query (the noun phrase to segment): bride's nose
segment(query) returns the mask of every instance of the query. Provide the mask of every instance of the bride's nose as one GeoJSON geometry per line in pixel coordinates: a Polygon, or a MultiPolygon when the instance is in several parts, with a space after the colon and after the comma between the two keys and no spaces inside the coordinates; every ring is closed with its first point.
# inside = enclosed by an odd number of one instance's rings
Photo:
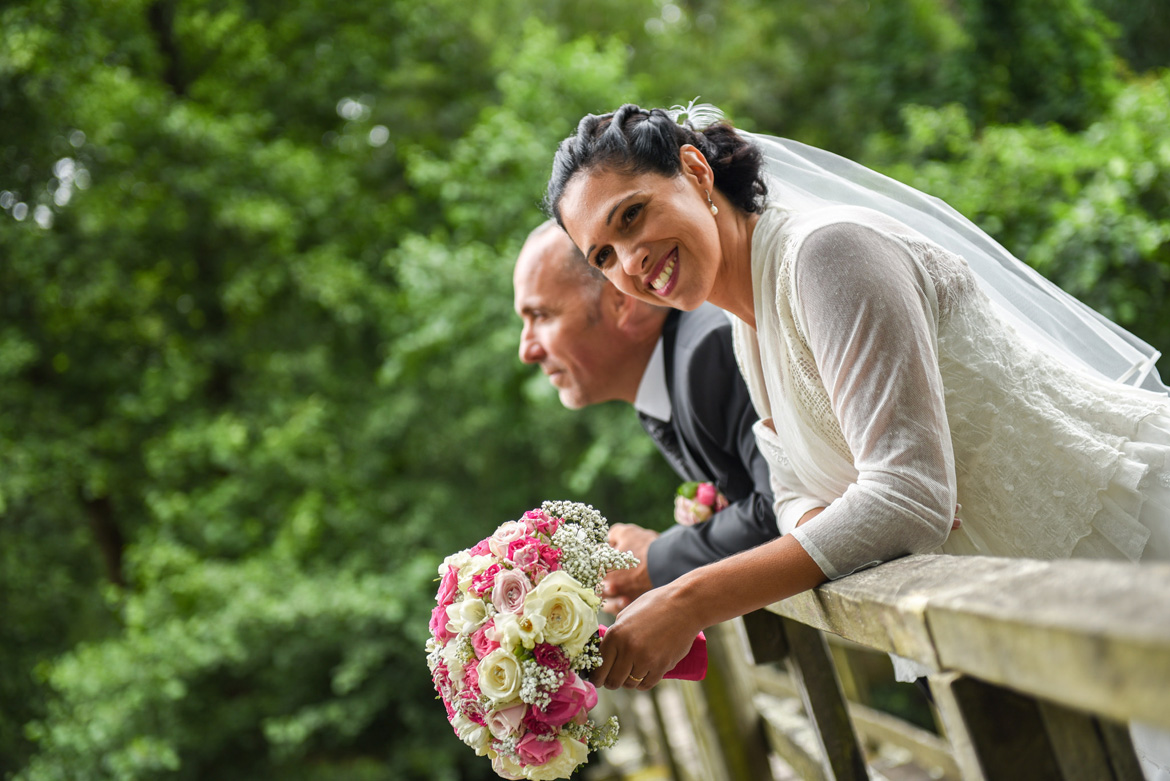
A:
{"type": "Polygon", "coordinates": [[[645,248],[637,245],[634,245],[619,251],[620,253],[621,264],[626,274],[633,277],[640,277],[648,270],[649,262],[649,256],[645,248]]]}

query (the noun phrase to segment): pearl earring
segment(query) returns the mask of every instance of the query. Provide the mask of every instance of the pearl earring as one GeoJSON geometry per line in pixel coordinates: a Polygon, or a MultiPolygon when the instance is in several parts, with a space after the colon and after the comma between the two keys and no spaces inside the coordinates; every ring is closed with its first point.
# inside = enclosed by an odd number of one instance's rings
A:
{"type": "Polygon", "coordinates": [[[718,207],[714,204],[709,191],[705,190],[706,195],[710,211],[712,216],[716,216],[719,212],[718,207]]]}

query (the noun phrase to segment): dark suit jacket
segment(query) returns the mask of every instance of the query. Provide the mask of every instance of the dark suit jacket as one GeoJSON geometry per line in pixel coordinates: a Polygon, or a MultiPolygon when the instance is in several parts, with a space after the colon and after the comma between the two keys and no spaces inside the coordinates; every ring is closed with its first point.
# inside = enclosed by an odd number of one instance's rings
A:
{"type": "Polygon", "coordinates": [[[778,537],[767,463],[758,451],[751,426],[758,418],[735,361],[731,325],[725,312],[706,303],[694,312],[671,312],[663,330],[666,380],[672,407],[672,420],[665,426],[677,437],[678,449],[671,447],[658,422],[639,413],[639,419],[675,472],[684,480],[713,482],[732,504],[707,522],[694,526],[675,525],[651,544],[647,558],[648,575],[655,586],[662,585],[695,568],[778,537]]]}

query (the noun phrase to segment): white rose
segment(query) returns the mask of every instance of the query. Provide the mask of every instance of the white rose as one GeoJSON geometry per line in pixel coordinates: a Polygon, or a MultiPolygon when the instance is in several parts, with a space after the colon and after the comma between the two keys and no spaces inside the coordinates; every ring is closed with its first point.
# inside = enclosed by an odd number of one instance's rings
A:
{"type": "Polygon", "coordinates": [[[563,571],[556,571],[545,577],[541,582],[527,597],[525,603],[525,615],[539,615],[544,617],[543,635],[545,642],[560,646],[572,657],[577,656],[597,630],[597,607],[599,600],[594,592],[581,586],[576,580],[563,571]]]}
{"type": "Polygon", "coordinates": [[[449,605],[446,609],[448,617],[447,631],[457,634],[470,634],[487,620],[488,616],[486,603],[477,598],[467,598],[449,605]]]}
{"type": "Polygon", "coordinates": [[[452,568],[457,571],[461,569],[470,562],[471,557],[467,550],[461,550],[446,557],[439,567],[438,572],[440,576],[445,575],[448,568],[452,568]]]}
{"type": "Polygon", "coordinates": [[[491,734],[486,728],[473,722],[461,713],[456,713],[451,723],[459,738],[467,745],[476,750],[477,755],[485,754],[491,742],[491,734]]]}
{"type": "Polygon", "coordinates": [[[446,664],[449,678],[453,685],[461,683],[465,678],[464,665],[459,656],[456,643],[451,642],[446,644],[440,652],[440,656],[446,664]]]}
{"type": "Polygon", "coordinates": [[[508,779],[513,781],[524,778],[523,769],[514,756],[499,754],[493,750],[490,750],[486,753],[491,760],[493,769],[501,778],[508,779]]]}
{"type": "Polygon", "coordinates": [[[560,754],[544,764],[537,766],[526,766],[522,768],[525,778],[531,781],[549,781],[566,778],[581,764],[587,760],[588,754],[588,748],[586,744],[573,738],[561,734],[557,739],[561,744],[562,750],[560,754]]]}
{"type": "Polygon", "coordinates": [[[497,614],[494,622],[496,641],[510,652],[521,645],[528,649],[532,649],[538,643],[547,641],[544,632],[546,624],[545,616],[532,610],[526,610],[519,615],[505,613],[497,614]]]}
{"type": "Polygon", "coordinates": [[[462,593],[467,594],[472,583],[472,579],[492,565],[496,563],[495,557],[488,555],[470,556],[466,564],[459,568],[458,587],[462,593]]]}
{"type": "Polygon", "coordinates": [[[491,700],[494,707],[512,702],[517,699],[522,681],[522,674],[519,661],[508,651],[501,647],[496,649],[483,658],[477,667],[480,692],[491,700]]]}

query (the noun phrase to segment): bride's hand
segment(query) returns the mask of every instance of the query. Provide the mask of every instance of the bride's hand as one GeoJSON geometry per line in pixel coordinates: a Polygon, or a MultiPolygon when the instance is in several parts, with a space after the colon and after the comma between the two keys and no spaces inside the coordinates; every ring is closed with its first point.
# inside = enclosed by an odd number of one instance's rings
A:
{"type": "Polygon", "coordinates": [[[611,689],[626,688],[650,689],[686,655],[697,635],[703,628],[686,619],[687,612],[676,605],[678,595],[673,583],[646,592],[627,606],[601,640],[602,665],[592,672],[591,679],[595,685],[611,689]]]}

